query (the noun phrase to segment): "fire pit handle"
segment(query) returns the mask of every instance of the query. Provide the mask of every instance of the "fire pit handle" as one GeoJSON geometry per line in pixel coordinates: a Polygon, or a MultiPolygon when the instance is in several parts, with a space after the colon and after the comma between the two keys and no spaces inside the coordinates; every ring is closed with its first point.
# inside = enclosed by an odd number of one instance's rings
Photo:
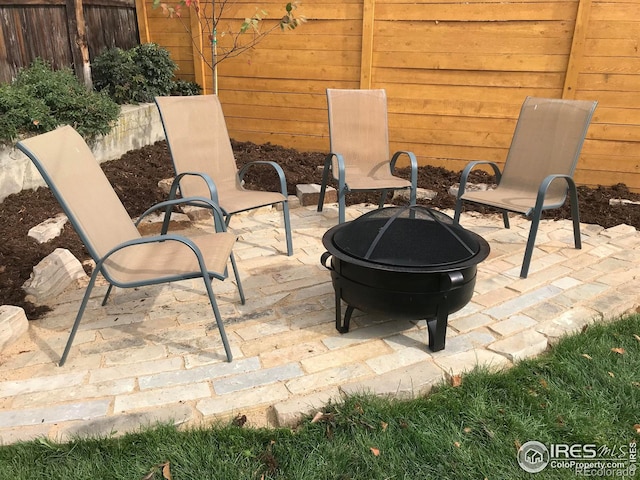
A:
{"type": "Polygon", "coordinates": [[[461,271],[451,271],[444,274],[444,278],[448,283],[445,288],[449,290],[460,285],[464,283],[464,277],[461,271]]]}
{"type": "Polygon", "coordinates": [[[332,255],[331,253],[327,251],[328,252],[324,252],[321,257],[321,264],[326,268],[329,270],[333,271],[334,270],[332,266],[331,265],[327,265],[327,261],[332,255]]]}

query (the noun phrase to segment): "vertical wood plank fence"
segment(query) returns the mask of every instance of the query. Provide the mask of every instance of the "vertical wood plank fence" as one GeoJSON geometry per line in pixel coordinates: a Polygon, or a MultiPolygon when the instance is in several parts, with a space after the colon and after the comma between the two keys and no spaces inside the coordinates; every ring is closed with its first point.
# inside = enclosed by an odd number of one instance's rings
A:
{"type": "Polygon", "coordinates": [[[139,43],[138,24],[138,17],[134,0],[0,0],[0,83],[10,82],[15,76],[19,69],[30,65],[32,61],[39,57],[51,63],[55,68],[73,67],[78,77],[87,83],[90,77],[89,62],[106,48],[114,47],[131,48],[139,43]]]}

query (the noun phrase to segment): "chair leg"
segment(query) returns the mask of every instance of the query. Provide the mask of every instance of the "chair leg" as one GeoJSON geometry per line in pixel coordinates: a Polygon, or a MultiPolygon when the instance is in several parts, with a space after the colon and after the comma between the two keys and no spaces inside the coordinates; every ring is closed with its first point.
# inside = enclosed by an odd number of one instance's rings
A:
{"type": "MultiPolygon", "coordinates": [[[[68,355],[77,331],[84,312],[85,310],[100,269],[96,268],[93,272],[89,282],[76,317],[63,353],[61,357],[58,365],[63,366],[66,361],[68,355]]],[[[111,284],[108,290],[109,292],[111,289],[111,284]]]]}
{"type": "Polygon", "coordinates": [[[507,211],[503,211],[502,214],[503,218],[503,222],[506,229],[510,229],[510,225],[509,220],[508,213],[507,211]]]}
{"type": "Polygon", "coordinates": [[[456,200],[456,202],[454,212],[454,222],[455,224],[459,224],[462,206],[462,200],[459,196],[456,200]]]}
{"type": "Polygon", "coordinates": [[[109,284],[109,286],[101,304],[101,306],[105,306],[108,299],[112,290],[113,286],[112,284],[109,284]]]}
{"type": "Polygon", "coordinates": [[[217,304],[212,287],[210,278],[206,275],[203,275],[203,278],[213,311],[214,315],[221,338],[225,351],[228,363],[232,361],[233,357],[228,341],[225,330],[217,304]]]}
{"type": "Polygon", "coordinates": [[[383,208],[385,203],[386,198],[388,193],[388,190],[386,189],[382,189],[379,202],[378,208],[383,208]]]}
{"type": "Polygon", "coordinates": [[[570,184],[569,193],[570,191],[571,212],[573,225],[574,237],[574,244],[576,249],[582,249],[581,239],[580,224],[579,208],[578,204],[577,191],[574,184],[570,184]]]}
{"type": "Polygon", "coordinates": [[[324,166],[320,191],[317,209],[318,212],[322,212],[327,184],[328,182],[328,176],[330,168],[330,159],[327,159],[324,166]]]}
{"type": "Polygon", "coordinates": [[[531,224],[530,231],[526,247],[523,262],[521,269],[520,276],[522,278],[527,278],[529,268],[531,260],[538,228],[540,219],[541,212],[534,212],[534,215],[532,219],[531,224]]]}
{"type": "Polygon", "coordinates": [[[293,255],[292,235],[291,230],[289,207],[288,200],[283,201],[283,215],[285,231],[286,236],[287,252],[288,257],[293,255]]]}
{"type": "Polygon", "coordinates": [[[338,193],[339,215],[339,222],[340,224],[345,222],[345,212],[346,208],[345,191],[341,189],[338,193]]]}
{"type": "Polygon", "coordinates": [[[245,297],[242,285],[234,255],[231,252],[230,258],[239,293],[241,301],[241,302],[244,306],[245,303],[245,297]]]}

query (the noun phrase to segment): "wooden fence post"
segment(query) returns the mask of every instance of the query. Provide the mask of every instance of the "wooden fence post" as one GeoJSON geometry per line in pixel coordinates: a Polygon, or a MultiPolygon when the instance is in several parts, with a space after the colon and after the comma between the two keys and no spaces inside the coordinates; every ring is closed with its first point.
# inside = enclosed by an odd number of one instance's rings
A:
{"type": "Polygon", "coordinates": [[[371,88],[372,75],[374,23],[375,5],[375,0],[364,0],[363,9],[362,36],[362,46],[360,72],[360,88],[365,89],[371,88]]]}
{"type": "Polygon", "coordinates": [[[69,40],[74,67],[75,74],[83,83],[87,89],[91,89],[92,85],[88,46],[86,32],[86,27],[84,17],[82,0],[66,0],[66,6],[68,25],[69,40]]]}
{"type": "Polygon", "coordinates": [[[585,48],[585,42],[590,16],[592,0],[579,0],[578,8],[575,21],[573,39],[568,63],[565,78],[562,97],[564,99],[575,99],[576,95],[578,77],[582,64],[585,48]]]}
{"type": "Polygon", "coordinates": [[[139,37],[140,43],[147,43],[151,42],[146,5],[145,0],[135,0],[136,18],[137,18],[139,37]]]}

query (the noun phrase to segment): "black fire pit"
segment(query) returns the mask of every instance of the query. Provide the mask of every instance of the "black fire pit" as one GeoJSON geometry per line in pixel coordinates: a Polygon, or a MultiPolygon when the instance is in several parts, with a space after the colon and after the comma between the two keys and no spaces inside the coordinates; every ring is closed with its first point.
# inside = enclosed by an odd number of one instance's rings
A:
{"type": "Polygon", "coordinates": [[[443,213],[420,206],[388,207],[370,212],[350,222],[340,224],[327,231],[323,237],[323,244],[327,251],[321,257],[322,264],[330,271],[335,292],[336,328],[341,334],[348,331],[351,316],[355,308],[366,312],[387,314],[400,319],[426,319],[429,337],[429,349],[434,352],[444,349],[448,315],[462,309],[472,297],[476,280],[477,264],[486,259],[490,250],[488,243],[480,236],[463,228],[443,213]],[[341,313],[341,300],[348,304],[343,319],[341,313]]]}

